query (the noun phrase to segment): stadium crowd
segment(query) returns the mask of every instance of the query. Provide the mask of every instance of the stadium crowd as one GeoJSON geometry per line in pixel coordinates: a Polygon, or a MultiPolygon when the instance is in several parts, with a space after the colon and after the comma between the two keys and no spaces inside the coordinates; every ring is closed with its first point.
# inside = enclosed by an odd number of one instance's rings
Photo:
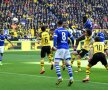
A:
{"type": "Polygon", "coordinates": [[[94,24],[94,28],[97,29],[108,29],[108,17],[107,12],[108,14],[108,7],[107,9],[108,4],[108,0],[0,0],[0,29],[4,29],[7,30],[7,28],[10,32],[10,35],[14,37],[23,38],[27,38],[34,37],[34,33],[36,33],[40,27],[40,26],[45,25],[49,28],[51,29],[55,29],[57,20],[64,19],[62,20],[67,20],[70,27],[70,28],[74,29],[77,28],[81,29],[83,25],[82,19],[83,15],[85,15],[92,18],[94,24]]]}

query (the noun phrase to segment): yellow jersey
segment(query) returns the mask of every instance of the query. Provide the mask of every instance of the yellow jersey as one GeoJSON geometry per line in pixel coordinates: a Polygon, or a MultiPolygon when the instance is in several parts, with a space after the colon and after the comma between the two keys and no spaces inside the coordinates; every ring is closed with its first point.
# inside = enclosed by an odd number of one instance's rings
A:
{"type": "Polygon", "coordinates": [[[104,51],[105,47],[103,46],[105,46],[104,43],[105,42],[94,42],[93,45],[93,50],[94,54],[97,53],[101,52],[104,53],[104,51]]]}
{"type": "Polygon", "coordinates": [[[105,45],[105,49],[108,49],[108,45],[105,45]]]}
{"type": "Polygon", "coordinates": [[[16,31],[14,33],[14,37],[17,37],[18,35],[16,31]]]}
{"type": "Polygon", "coordinates": [[[41,46],[50,46],[50,37],[49,33],[45,31],[46,32],[42,32],[41,35],[41,46]]]}
{"type": "Polygon", "coordinates": [[[91,35],[90,37],[86,37],[85,35],[84,45],[81,47],[84,49],[88,51],[89,51],[90,47],[89,47],[92,40],[92,39],[91,35]]]}

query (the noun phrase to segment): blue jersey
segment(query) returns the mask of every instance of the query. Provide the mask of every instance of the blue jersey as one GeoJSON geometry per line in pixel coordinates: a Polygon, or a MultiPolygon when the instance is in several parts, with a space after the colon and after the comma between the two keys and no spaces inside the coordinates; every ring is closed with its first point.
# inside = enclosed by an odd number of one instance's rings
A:
{"type": "Polygon", "coordinates": [[[1,35],[0,33],[0,46],[4,46],[4,40],[8,38],[7,37],[6,35],[1,35]]]}
{"type": "Polygon", "coordinates": [[[85,24],[84,25],[85,30],[87,28],[91,30],[93,29],[92,21],[89,19],[88,18],[85,24]]]}
{"type": "Polygon", "coordinates": [[[97,35],[98,36],[100,37],[100,41],[103,42],[105,41],[105,38],[104,33],[100,32],[98,32],[97,35]]]}
{"type": "Polygon", "coordinates": [[[68,33],[70,32],[62,27],[59,28],[54,31],[54,47],[56,47],[58,49],[69,49],[68,38],[69,36],[72,42],[73,45],[74,43],[74,39],[72,34],[70,33],[68,33]]]}

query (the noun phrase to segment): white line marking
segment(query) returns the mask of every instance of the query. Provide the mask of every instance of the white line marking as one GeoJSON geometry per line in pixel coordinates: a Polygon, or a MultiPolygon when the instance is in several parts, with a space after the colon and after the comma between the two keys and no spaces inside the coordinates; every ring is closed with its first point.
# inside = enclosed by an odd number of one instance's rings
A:
{"type": "MultiPolygon", "coordinates": [[[[32,76],[42,78],[42,77],[46,78],[50,78],[57,79],[57,77],[44,76],[42,75],[43,76],[36,75],[24,74],[14,73],[4,72],[0,72],[0,74],[5,74],[16,75],[25,76],[29,76],[34,77],[32,76]]],[[[95,82],[89,81],[90,83],[103,85],[108,85],[108,83],[95,82]]],[[[74,80],[77,82],[81,82],[81,80],[74,80]]],[[[70,79],[64,79],[62,80],[66,80],[66,81],[70,79]]]]}
{"type": "MultiPolygon", "coordinates": [[[[105,69],[105,68],[100,62],[94,66],[92,67],[94,68],[98,68],[105,69]]],[[[81,67],[86,67],[88,63],[87,61],[81,61],[81,67]]],[[[40,64],[40,62],[22,62],[20,63],[27,64],[40,64]]],[[[76,68],[77,64],[77,60],[76,62],[75,60],[73,66],[75,66],[76,68]]],[[[45,65],[50,65],[50,63],[49,62],[45,62],[44,61],[45,65]]],[[[62,65],[62,62],[60,62],[60,65],[62,65]]]]}

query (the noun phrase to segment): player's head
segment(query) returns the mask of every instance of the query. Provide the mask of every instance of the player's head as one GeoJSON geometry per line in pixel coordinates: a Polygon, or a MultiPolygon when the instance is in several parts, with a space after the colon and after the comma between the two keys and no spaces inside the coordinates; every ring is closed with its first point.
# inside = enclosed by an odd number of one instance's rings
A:
{"type": "Polygon", "coordinates": [[[66,21],[63,22],[63,27],[66,28],[68,27],[68,22],[66,21]]]}
{"type": "Polygon", "coordinates": [[[46,27],[44,26],[41,27],[42,32],[46,31],[46,27]]]}
{"type": "Polygon", "coordinates": [[[87,16],[84,16],[83,19],[83,24],[86,23],[87,19],[87,16]]]}
{"type": "Polygon", "coordinates": [[[63,25],[63,21],[61,20],[60,19],[57,23],[58,27],[64,26],[63,25]]]}
{"type": "Polygon", "coordinates": [[[95,42],[100,42],[100,37],[98,36],[97,35],[94,39],[95,42]]]}
{"type": "Polygon", "coordinates": [[[102,32],[98,32],[97,35],[98,36],[104,37],[104,34],[102,32]]]}
{"type": "Polygon", "coordinates": [[[85,31],[85,36],[91,36],[92,34],[91,30],[87,29],[85,31]]]}

